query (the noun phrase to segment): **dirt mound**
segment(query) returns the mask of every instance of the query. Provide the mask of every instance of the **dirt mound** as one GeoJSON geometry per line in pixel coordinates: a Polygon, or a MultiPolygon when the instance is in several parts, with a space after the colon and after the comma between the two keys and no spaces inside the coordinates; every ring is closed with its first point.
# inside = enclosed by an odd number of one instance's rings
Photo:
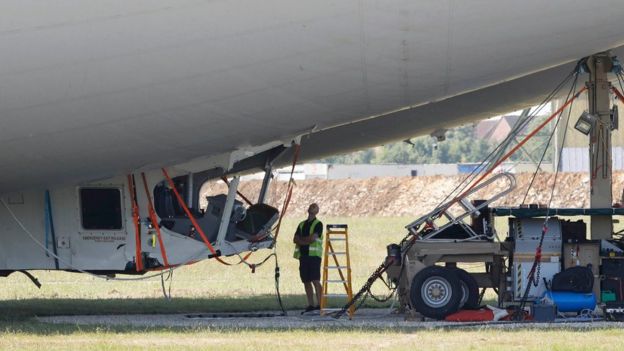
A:
{"type": "MultiPolygon", "coordinates": [[[[465,176],[432,176],[428,177],[379,177],[367,179],[317,180],[297,181],[288,210],[287,216],[303,216],[309,203],[314,202],[318,203],[324,216],[418,216],[429,212],[445,198],[449,192],[457,186],[465,176]]],[[[584,173],[562,173],[557,176],[551,207],[589,207],[589,176],[584,173]]],[[[522,203],[526,195],[525,203],[548,203],[555,174],[539,174],[527,195],[527,189],[533,174],[526,173],[516,175],[517,187],[512,193],[497,202],[496,205],[516,206],[522,203]]],[[[267,198],[269,204],[281,208],[286,193],[287,182],[272,182],[267,198]]],[[[262,181],[241,182],[239,191],[254,202],[257,198],[262,181]]],[[[618,202],[621,198],[624,181],[624,172],[614,173],[614,188],[613,199],[618,202]]],[[[222,193],[227,191],[223,182],[206,184],[202,190],[203,195],[222,193]]],[[[495,183],[476,194],[475,198],[487,198],[486,194],[493,194],[499,192],[504,188],[503,184],[495,183]]]]}

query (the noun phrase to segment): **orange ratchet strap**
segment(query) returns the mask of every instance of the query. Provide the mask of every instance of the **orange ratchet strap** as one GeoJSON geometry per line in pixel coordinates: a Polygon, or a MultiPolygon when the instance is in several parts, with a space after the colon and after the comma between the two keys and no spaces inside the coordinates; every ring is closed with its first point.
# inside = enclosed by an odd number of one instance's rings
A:
{"type": "MultiPolygon", "coordinates": [[[[293,160],[290,175],[287,193],[285,200],[283,204],[278,223],[275,229],[275,233],[274,242],[276,242],[280,231],[282,219],[287,209],[292,196],[293,191],[295,183],[293,179],[294,172],[298,159],[300,151],[300,144],[295,144],[295,149],[293,156],[293,160]]],[[[250,252],[243,257],[243,261],[246,261],[251,256],[253,252],[250,252]]],[[[221,178],[228,184],[226,177],[221,178]]],[[[252,271],[254,270],[254,267],[251,267],[252,271]]],[[[238,193],[243,197],[242,194],[238,193]]]]}
{"type": "Polygon", "coordinates": [[[275,231],[275,236],[274,241],[276,241],[280,231],[282,220],[285,214],[292,196],[293,191],[295,183],[293,178],[295,167],[297,163],[300,152],[300,144],[295,144],[293,158],[288,187],[287,194],[285,198],[277,225],[275,231]]]}
{"type": "Polygon", "coordinates": [[[195,218],[188,208],[177,190],[173,181],[170,177],[168,173],[165,168],[162,168],[162,171],[170,186],[179,204],[183,209],[192,223],[195,228],[200,235],[203,241],[211,253],[217,261],[225,265],[233,265],[219,258],[218,254],[207,238],[202,228],[200,227],[195,218]]]}
{"type": "Polygon", "coordinates": [[[140,227],[139,208],[138,208],[136,192],[135,181],[134,175],[127,175],[129,191],[130,193],[132,204],[132,212],[135,230],[135,263],[136,271],[139,272],[143,270],[142,256],[141,251],[140,227]]]}
{"type": "Polygon", "coordinates": [[[142,178],[145,191],[148,201],[148,207],[150,219],[155,230],[156,231],[161,253],[164,262],[165,268],[170,267],[165,249],[162,238],[160,228],[153,205],[151,196],[148,187],[146,178],[145,173],[141,173],[142,178]]]}
{"type": "Polygon", "coordinates": [[[582,89],[575,94],[568,100],[556,111],[549,117],[544,121],[509,151],[496,162],[492,165],[488,171],[483,173],[470,187],[458,196],[453,199],[446,207],[447,208],[454,204],[462,198],[467,194],[478,184],[485,178],[493,172],[495,168],[505,161],[537,133],[542,129],[557,116],[561,114],[567,107],[587,89],[587,87],[583,87],[582,89]]]}
{"type": "MultiPolygon", "coordinates": [[[[249,206],[253,205],[253,203],[246,197],[240,192],[237,189],[237,193],[249,206]]],[[[222,176],[221,178],[224,183],[229,187],[230,184],[226,176],[222,176]]]]}
{"type": "Polygon", "coordinates": [[[611,87],[611,89],[617,97],[621,102],[624,102],[624,95],[615,87],[611,87]]]}
{"type": "MultiPolygon", "coordinates": [[[[217,261],[225,265],[232,265],[232,264],[224,261],[219,257],[216,251],[207,238],[204,232],[197,222],[194,216],[189,210],[175,186],[175,184],[164,167],[162,171],[179,204],[185,212],[207,247],[217,261]]],[[[300,151],[300,145],[296,143],[293,159],[287,194],[279,219],[274,240],[275,242],[279,234],[279,230],[281,225],[282,219],[292,196],[294,185],[293,175],[300,151]]],[[[242,259],[245,263],[250,256],[251,256],[253,252],[248,252],[242,259]]],[[[250,201],[237,191],[237,192],[245,201],[251,205],[250,201]]],[[[255,265],[253,264],[248,264],[253,272],[255,265]]],[[[228,184],[227,178],[222,177],[222,180],[228,184]]]]}

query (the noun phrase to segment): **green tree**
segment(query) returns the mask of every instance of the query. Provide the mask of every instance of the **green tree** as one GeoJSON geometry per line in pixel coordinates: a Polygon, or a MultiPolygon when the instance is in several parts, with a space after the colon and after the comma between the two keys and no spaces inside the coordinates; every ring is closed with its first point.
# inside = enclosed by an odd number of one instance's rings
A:
{"type": "Polygon", "coordinates": [[[368,149],[349,154],[330,157],[321,161],[331,163],[356,164],[362,163],[383,164],[387,163],[408,164],[481,162],[490,152],[494,147],[484,140],[476,140],[473,135],[473,125],[471,124],[449,130],[446,134],[446,140],[439,142],[429,136],[422,136],[411,139],[410,143],[403,141],[391,143],[376,148],[368,149]]]}

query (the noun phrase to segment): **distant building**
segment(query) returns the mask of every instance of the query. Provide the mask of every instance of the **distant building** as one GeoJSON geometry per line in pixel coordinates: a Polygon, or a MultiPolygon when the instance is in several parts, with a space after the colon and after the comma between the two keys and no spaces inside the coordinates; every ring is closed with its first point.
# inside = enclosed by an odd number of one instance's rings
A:
{"type": "Polygon", "coordinates": [[[475,138],[488,141],[494,143],[499,143],[505,139],[517,121],[519,116],[512,115],[508,116],[503,116],[499,118],[494,118],[481,121],[475,124],[473,134],[475,138]]]}
{"type": "MultiPolygon", "coordinates": [[[[588,147],[589,141],[589,137],[577,131],[573,127],[581,113],[588,108],[587,95],[583,93],[574,103],[570,116],[570,120],[568,124],[568,128],[558,128],[555,140],[558,147],[562,147],[560,165],[561,172],[589,172],[589,151],[588,147]]],[[[612,132],[612,170],[624,170],[624,128],[620,127],[619,129],[612,132]]],[[[620,111],[624,111],[624,106],[618,102],[617,104],[620,111]]],[[[620,120],[623,118],[620,112],[620,120]]]]}
{"type": "Polygon", "coordinates": [[[415,164],[357,164],[353,165],[337,164],[333,164],[328,167],[327,179],[342,179],[351,178],[356,179],[360,178],[362,179],[376,177],[428,176],[439,175],[456,175],[458,172],[457,164],[423,164],[419,165],[415,164]]]}
{"type": "MultiPolygon", "coordinates": [[[[306,164],[300,164],[296,165],[294,171],[291,166],[280,168],[273,171],[274,180],[285,181],[290,180],[291,170],[293,174],[293,179],[297,180],[312,179],[328,179],[328,170],[331,165],[320,163],[310,163],[306,164]]],[[[256,180],[261,179],[265,176],[263,172],[262,172],[242,176],[241,180],[256,180]]]]}
{"type": "MultiPolygon", "coordinates": [[[[477,163],[451,164],[336,164],[310,163],[297,165],[296,166],[293,173],[294,180],[317,179],[364,179],[376,177],[401,177],[434,176],[440,175],[449,176],[470,173],[476,168],[480,168],[482,172],[486,167],[477,163]]],[[[513,173],[534,172],[537,165],[529,163],[504,163],[495,169],[495,172],[508,172],[513,173]]],[[[290,166],[274,170],[274,180],[287,181],[290,177],[291,167],[290,166]]],[[[243,176],[242,180],[262,179],[264,175],[262,172],[243,176]]],[[[542,164],[542,170],[548,172],[552,172],[552,163],[542,164]]]]}

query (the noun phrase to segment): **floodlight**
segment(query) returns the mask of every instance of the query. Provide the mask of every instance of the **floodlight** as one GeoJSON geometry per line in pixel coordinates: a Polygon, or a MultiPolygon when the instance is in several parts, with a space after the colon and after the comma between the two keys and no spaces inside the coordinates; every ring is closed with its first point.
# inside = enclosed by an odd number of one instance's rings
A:
{"type": "Polygon", "coordinates": [[[444,128],[443,128],[435,130],[431,134],[431,136],[437,140],[437,142],[441,142],[446,140],[446,133],[448,130],[444,128]]]}
{"type": "Polygon", "coordinates": [[[589,134],[593,128],[596,122],[596,117],[586,111],[584,111],[579,118],[576,123],[574,127],[576,130],[586,135],[590,135],[589,134]]]}

